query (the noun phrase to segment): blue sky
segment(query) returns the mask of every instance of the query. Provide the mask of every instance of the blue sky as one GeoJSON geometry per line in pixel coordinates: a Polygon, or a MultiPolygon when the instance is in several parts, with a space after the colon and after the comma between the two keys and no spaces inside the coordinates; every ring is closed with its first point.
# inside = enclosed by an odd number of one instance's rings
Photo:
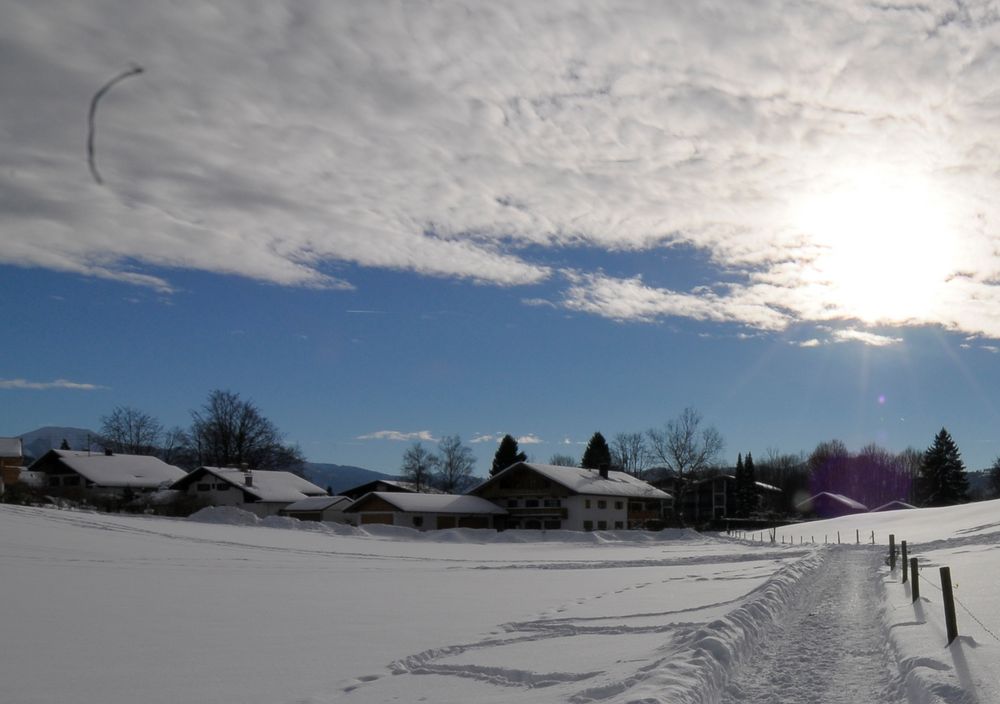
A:
{"type": "Polygon", "coordinates": [[[24,0],[0,9],[3,163],[0,173],[0,310],[8,324],[0,364],[0,436],[48,425],[96,426],[115,405],[132,405],[182,427],[212,388],[229,388],[256,402],[311,459],[395,471],[408,442],[456,433],[473,446],[485,473],[499,433],[512,432],[533,459],[580,452],[591,432],[645,431],[694,406],[725,437],[729,462],[740,452],[807,452],[822,440],[924,449],[942,425],[951,431],[971,468],[986,467],[1000,452],[1000,415],[994,401],[1000,345],[1000,174],[1000,106],[992,83],[1000,56],[1000,20],[986,3],[902,5],[857,3],[568,3],[452,4],[217,2],[150,7],[114,0],[39,4],[24,0]],[[91,179],[85,158],[86,107],[97,88],[134,63],[146,70],[109,90],[96,113],[96,157],[104,183],[91,179]]]}

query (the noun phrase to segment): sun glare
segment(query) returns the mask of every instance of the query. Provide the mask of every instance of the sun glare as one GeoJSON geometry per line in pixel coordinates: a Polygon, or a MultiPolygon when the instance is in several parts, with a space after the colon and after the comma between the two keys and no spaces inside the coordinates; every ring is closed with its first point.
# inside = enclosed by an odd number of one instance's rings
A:
{"type": "Polygon", "coordinates": [[[954,264],[947,203],[925,183],[912,179],[869,174],[846,179],[843,186],[833,191],[802,200],[796,218],[798,230],[806,234],[818,252],[808,277],[811,284],[821,287],[828,298],[825,302],[842,316],[856,318],[867,323],[897,323],[926,320],[938,303],[954,264]]]}

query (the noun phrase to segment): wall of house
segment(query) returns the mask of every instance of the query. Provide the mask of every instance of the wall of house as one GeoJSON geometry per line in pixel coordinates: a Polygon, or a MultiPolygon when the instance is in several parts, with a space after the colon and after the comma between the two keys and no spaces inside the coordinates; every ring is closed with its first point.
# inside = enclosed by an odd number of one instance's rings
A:
{"type": "Polygon", "coordinates": [[[569,530],[623,530],[628,528],[627,522],[628,514],[628,497],[620,496],[615,497],[611,496],[578,495],[569,497],[563,501],[568,510],[567,518],[563,522],[562,528],[569,530]]]}

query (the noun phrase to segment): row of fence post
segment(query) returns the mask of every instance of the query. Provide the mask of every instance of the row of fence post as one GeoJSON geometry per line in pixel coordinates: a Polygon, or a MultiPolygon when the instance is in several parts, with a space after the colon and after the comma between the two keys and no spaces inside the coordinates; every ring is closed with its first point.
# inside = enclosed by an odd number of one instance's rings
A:
{"type": "MultiPolygon", "coordinates": [[[[951,644],[958,636],[958,631],[952,580],[949,567],[944,566],[939,568],[948,643],[951,644]]],[[[902,575],[901,583],[910,583],[912,602],[916,603],[920,598],[920,579],[918,559],[907,555],[907,541],[901,541],[902,575]]],[[[890,552],[889,557],[890,573],[896,570],[896,555],[895,536],[891,534],[889,538],[890,552]]]]}

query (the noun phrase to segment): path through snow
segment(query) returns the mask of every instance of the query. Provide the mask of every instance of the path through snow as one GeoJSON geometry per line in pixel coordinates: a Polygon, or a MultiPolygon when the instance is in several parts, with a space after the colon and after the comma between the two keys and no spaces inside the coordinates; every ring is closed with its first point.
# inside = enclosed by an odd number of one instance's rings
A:
{"type": "Polygon", "coordinates": [[[797,596],[773,632],[767,636],[756,654],[745,661],[723,694],[721,704],[755,703],[760,704],[796,703],[849,704],[904,702],[898,674],[877,609],[880,602],[878,569],[884,556],[881,549],[834,548],[827,551],[822,564],[803,580],[797,596]]]}

